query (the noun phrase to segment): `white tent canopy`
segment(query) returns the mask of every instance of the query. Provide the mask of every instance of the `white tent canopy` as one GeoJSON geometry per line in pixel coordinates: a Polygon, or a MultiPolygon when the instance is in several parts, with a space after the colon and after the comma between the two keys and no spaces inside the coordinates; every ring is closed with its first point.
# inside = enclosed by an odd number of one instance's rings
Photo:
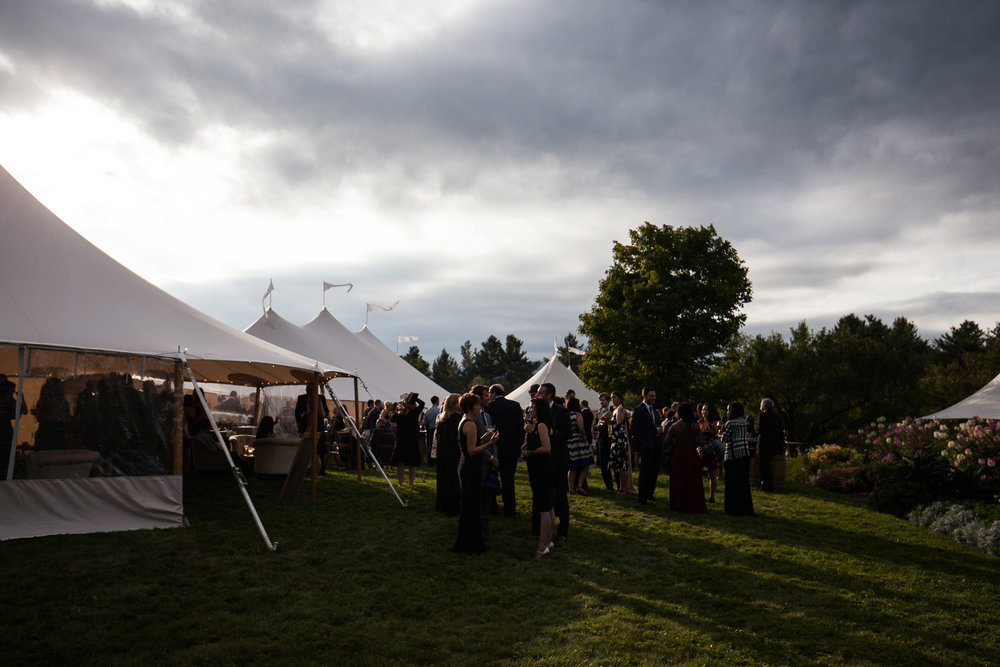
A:
{"type": "Polygon", "coordinates": [[[519,387],[507,394],[507,398],[518,402],[525,407],[530,401],[529,389],[532,384],[552,383],[559,395],[564,395],[568,389],[573,389],[580,400],[587,400],[591,409],[596,410],[599,404],[598,394],[589,388],[566,366],[554,355],[535,374],[519,387]]]}
{"type": "MultiPolygon", "coordinates": [[[[349,374],[342,369],[315,361],[249,336],[196,310],[131,272],[70,228],[21,187],[10,174],[0,167],[0,372],[21,377],[25,357],[33,351],[51,350],[85,354],[102,352],[168,361],[176,372],[184,349],[194,375],[199,381],[256,386],[305,382],[317,372],[329,377],[349,374]]],[[[180,474],[139,477],[118,477],[0,481],[0,539],[52,534],[178,526],[183,522],[182,489],[180,474]]]]}
{"type": "MultiPolygon", "coordinates": [[[[263,384],[302,382],[302,370],[317,370],[332,376],[350,374],[331,365],[317,366],[315,361],[247,335],[191,307],[125,268],[61,221],[33,197],[0,166],[0,269],[4,278],[0,291],[0,343],[130,353],[178,360],[178,348],[186,348],[191,367],[200,381],[236,384],[258,384],[245,376],[259,377],[263,384]]],[[[0,363],[7,367],[11,353],[16,356],[16,348],[0,351],[0,363]]]]}
{"type": "Polygon", "coordinates": [[[395,401],[403,394],[417,391],[424,400],[429,402],[430,396],[437,395],[443,398],[448,392],[418,371],[388,348],[383,345],[372,335],[373,344],[364,338],[353,334],[324,307],[316,316],[302,327],[328,351],[326,357],[348,367],[354,368],[372,398],[395,401]]]}
{"type": "Polygon", "coordinates": [[[925,416],[926,419],[969,419],[977,417],[992,419],[1000,419],[1000,374],[986,385],[973,394],[961,401],[949,407],[935,413],[925,416]]]}

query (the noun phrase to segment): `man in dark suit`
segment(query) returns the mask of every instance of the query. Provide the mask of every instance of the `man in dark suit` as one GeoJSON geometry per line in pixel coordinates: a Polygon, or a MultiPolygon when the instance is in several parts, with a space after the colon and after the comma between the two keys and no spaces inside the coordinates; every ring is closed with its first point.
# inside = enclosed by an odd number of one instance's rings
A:
{"type": "Polygon", "coordinates": [[[504,386],[495,383],[489,389],[488,394],[489,402],[485,409],[490,416],[499,434],[498,456],[502,503],[505,517],[512,517],[516,516],[514,479],[521,448],[524,441],[524,426],[523,415],[520,404],[505,397],[504,386]]]}
{"type": "Polygon", "coordinates": [[[553,424],[553,434],[551,440],[550,459],[554,475],[554,510],[559,522],[555,538],[565,541],[568,537],[569,516],[568,495],[568,481],[569,459],[567,443],[572,435],[572,429],[569,412],[563,405],[555,402],[556,390],[552,383],[543,383],[539,388],[537,397],[549,402],[552,414],[553,424]]]}
{"type": "Polygon", "coordinates": [[[768,492],[774,491],[774,484],[772,468],[772,461],[775,455],[784,452],[784,435],[781,417],[776,408],[772,399],[764,398],[761,403],[758,424],[758,462],[760,474],[761,490],[768,492]]]}
{"type": "Polygon", "coordinates": [[[653,498],[660,465],[658,434],[658,420],[655,408],[656,393],[654,389],[646,387],[643,391],[643,402],[639,404],[633,409],[631,419],[631,431],[633,448],[640,454],[640,468],[638,488],[638,503],[644,505],[648,504],[653,498]]]}

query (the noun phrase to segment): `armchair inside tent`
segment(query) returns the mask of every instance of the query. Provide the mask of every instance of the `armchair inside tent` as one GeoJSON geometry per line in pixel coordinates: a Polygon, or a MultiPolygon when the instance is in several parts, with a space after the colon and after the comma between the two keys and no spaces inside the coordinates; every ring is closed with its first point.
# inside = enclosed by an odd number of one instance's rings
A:
{"type": "Polygon", "coordinates": [[[380,465],[384,466],[388,465],[390,459],[395,445],[395,433],[389,430],[383,431],[376,429],[372,434],[371,444],[374,454],[380,465]]]}

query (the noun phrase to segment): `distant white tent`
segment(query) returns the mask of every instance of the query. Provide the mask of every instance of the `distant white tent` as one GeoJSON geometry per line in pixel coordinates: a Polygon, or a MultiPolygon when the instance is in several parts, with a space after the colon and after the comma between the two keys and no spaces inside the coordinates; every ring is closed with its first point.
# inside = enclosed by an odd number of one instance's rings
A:
{"type": "Polygon", "coordinates": [[[599,406],[598,394],[589,388],[566,366],[554,355],[535,374],[519,387],[507,394],[507,398],[518,402],[523,406],[527,405],[530,400],[529,388],[533,384],[552,383],[559,395],[565,395],[566,390],[573,389],[580,400],[587,400],[591,409],[595,409],[599,406]]]}
{"type": "MultiPolygon", "coordinates": [[[[331,377],[348,373],[246,335],[185,304],[122,266],[61,221],[0,167],[0,372],[18,381],[19,400],[26,377],[35,383],[103,377],[110,373],[149,378],[182,380],[182,350],[197,381],[254,386],[304,383],[319,373],[331,377]]],[[[158,461],[156,468],[167,474],[89,477],[89,467],[80,478],[0,480],[0,539],[54,534],[180,526],[183,520],[179,425],[171,431],[175,444],[173,461],[158,461]]],[[[15,417],[9,462],[15,461],[20,416],[15,417]]]]}
{"type": "Polygon", "coordinates": [[[316,333],[283,318],[272,308],[268,308],[264,314],[243,331],[256,337],[285,349],[347,369],[362,382],[355,397],[354,378],[335,379],[330,381],[331,388],[340,399],[351,401],[368,399],[363,387],[369,387],[358,368],[361,364],[364,351],[360,346],[349,348],[340,347],[335,349],[316,333]],[[334,363],[332,359],[339,359],[344,365],[334,363]]]}
{"type": "Polygon", "coordinates": [[[328,357],[357,370],[358,375],[364,383],[372,398],[395,401],[404,393],[417,392],[427,403],[432,395],[445,396],[448,392],[418,371],[371,335],[371,339],[353,333],[342,324],[324,307],[316,316],[302,327],[315,340],[320,340],[324,350],[329,350],[328,357]]]}
{"type": "Polygon", "coordinates": [[[949,407],[935,413],[925,416],[926,419],[970,419],[976,417],[995,419],[1000,419],[1000,374],[986,385],[973,394],[961,401],[949,407]]]}
{"type": "Polygon", "coordinates": [[[381,342],[366,325],[359,331],[352,334],[377,356],[382,359],[385,366],[391,368],[397,383],[395,388],[399,390],[395,395],[397,399],[401,394],[409,392],[418,392],[423,400],[429,404],[430,396],[437,395],[443,400],[450,392],[434,382],[401,358],[398,354],[381,342]]]}

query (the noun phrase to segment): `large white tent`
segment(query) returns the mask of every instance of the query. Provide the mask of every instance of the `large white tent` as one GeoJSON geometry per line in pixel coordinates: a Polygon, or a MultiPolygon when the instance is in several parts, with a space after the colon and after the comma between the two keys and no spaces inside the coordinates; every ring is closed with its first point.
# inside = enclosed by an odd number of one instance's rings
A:
{"type": "Polygon", "coordinates": [[[924,417],[928,419],[970,419],[976,417],[992,419],[1000,419],[1000,374],[986,385],[965,399],[947,408],[924,417]]]}
{"type": "MultiPolygon", "coordinates": [[[[181,380],[184,354],[197,381],[255,386],[304,383],[318,374],[328,377],[349,375],[348,371],[309,359],[236,330],[187,305],[128,270],[69,227],[21,187],[11,175],[0,166],[0,373],[19,378],[62,375],[80,378],[98,366],[97,357],[118,359],[124,372],[147,377],[149,368],[170,369],[163,377],[181,380]]],[[[51,534],[179,526],[183,520],[182,487],[178,454],[171,474],[130,477],[100,477],[69,479],[10,479],[0,482],[0,539],[51,534]]],[[[14,460],[17,432],[16,428],[9,459],[14,460]]]]}
{"type": "Polygon", "coordinates": [[[530,378],[523,384],[507,394],[507,398],[518,402],[525,407],[530,401],[529,389],[532,384],[552,383],[559,395],[564,395],[567,389],[575,390],[578,400],[587,400],[591,409],[596,410],[599,404],[598,393],[588,388],[572,370],[566,366],[555,355],[530,378]]]}

